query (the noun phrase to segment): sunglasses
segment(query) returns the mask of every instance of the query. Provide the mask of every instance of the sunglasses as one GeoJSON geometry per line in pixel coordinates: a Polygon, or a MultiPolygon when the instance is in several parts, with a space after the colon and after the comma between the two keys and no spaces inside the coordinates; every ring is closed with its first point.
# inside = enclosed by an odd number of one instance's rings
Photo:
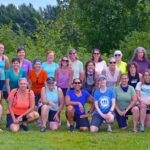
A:
{"type": "Polygon", "coordinates": [[[62,62],[69,62],[69,60],[62,59],[62,62]]]}
{"type": "Polygon", "coordinates": [[[109,62],[109,64],[116,64],[116,62],[109,62]]]}
{"type": "Polygon", "coordinates": [[[81,84],[81,82],[74,82],[74,84],[81,84]]]}
{"type": "Polygon", "coordinates": [[[120,54],[115,54],[115,57],[120,56],[122,55],[120,54]]]}
{"type": "Polygon", "coordinates": [[[75,55],[77,53],[74,52],[72,53],[69,54],[71,55],[75,55]]]}
{"type": "Polygon", "coordinates": [[[92,53],[95,55],[99,55],[101,53],[92,53]]]}

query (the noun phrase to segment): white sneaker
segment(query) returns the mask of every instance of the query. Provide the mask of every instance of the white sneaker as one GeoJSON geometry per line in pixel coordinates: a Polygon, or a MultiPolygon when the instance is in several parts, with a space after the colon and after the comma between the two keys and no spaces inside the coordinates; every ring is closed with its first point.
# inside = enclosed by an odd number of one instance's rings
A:
{"type": "Polygon", "coordinates": [[[107,130],[108,132],[112,132],[112,129],[110,124],[107,125],[107,130]]]}
{"type": "Polygon", "coordinates": [[[1,130],[0,128],[0,132],[3,132],[2,128],[1,130]]]}
{"type": "Polygon", "coordinates": [[[66,125],[68,129],[69,127],[70,129],[70,124],[68,120],[67,121],[66,125]]]}

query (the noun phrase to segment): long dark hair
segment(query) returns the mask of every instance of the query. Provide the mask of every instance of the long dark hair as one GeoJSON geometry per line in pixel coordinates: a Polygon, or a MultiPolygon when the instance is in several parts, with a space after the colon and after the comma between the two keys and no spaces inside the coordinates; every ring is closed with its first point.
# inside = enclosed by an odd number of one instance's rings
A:
{"type": "Polygon", "coordinates": [[[132,65],[136,68],[136,75],[139,74],[139,70],[138,66],[136,62],[132,62],[128,64],[127,67],[128,75],[130,75],[130,69],[132,65]]]}

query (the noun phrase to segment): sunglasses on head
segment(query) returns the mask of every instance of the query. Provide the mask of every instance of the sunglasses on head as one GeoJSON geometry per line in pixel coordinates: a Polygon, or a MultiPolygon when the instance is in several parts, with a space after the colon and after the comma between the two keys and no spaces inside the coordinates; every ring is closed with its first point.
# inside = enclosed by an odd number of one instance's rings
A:
{"type": "Polygon", "coordinates": [[[110,61],[109,64],[116,64],[116,62],[110,61]]]}
{"type": "Polygon", "coordinates": [[[81,84],[81,82],[74,82],[74,84],[81,84]]]}
{"type": "Polygon", "coordinates": [[[122,55],[120,54],[115,54],[115,57],[120,56],[122,55]]]}

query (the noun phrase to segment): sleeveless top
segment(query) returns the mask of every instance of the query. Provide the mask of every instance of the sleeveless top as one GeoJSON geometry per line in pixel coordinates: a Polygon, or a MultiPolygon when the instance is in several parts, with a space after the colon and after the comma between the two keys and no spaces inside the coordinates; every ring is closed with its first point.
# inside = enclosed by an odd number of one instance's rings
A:
{"type": "Polygon", "coordinates": [[[49,109],[54,111],[58,111],[58,102],[59,104],[58,97],[58,89],[55,85],[54,91],[50,91],[48,87],[46,86],[45,85],[46,91],[46,98],[47,100],[56,104],[56,108],[54,109],[50,106],[49,105],[49,109]]]}
{"type": "Polygon", "coordinates": [[[64,74],[61,69],[58,69],[58,79],[57,83],[58,87],[63,88],[68,88],[69,83],[70,69],[68,68],[64,74]]]}
{"type": "Polygon", "coordinates": [[[117,86],[116,83],[117,85],[117,80],[120,73],[120,69],[118,68],[115,69],[115,72],[113,76],[112,75],[108,67],[107,66],[106,71],[107,84],[107,88],[108,87],[112,89],[113,89],[117,86]]]}
{"type": "Polygon", "coordinates": [[[129,73],[129,79],[128,84],[134,87],[135,89],[137,84],[140,80],[139,75],[139,74],[134,75],[136,76],[131,76],[129,73]]]}
{"type": "Polygon", "coordinates": [[[83,86],[85,90],[87,90],[91,95],[92,93],[95,85],[96,75],[95,77],[95,72],[92,73],[94,74],[88,74],[87,72],[83,81],[83,86]]]}
{"type": "Polygon", "coordinates": [[[6,63],[4,57],[5,56],[2,56],[2,60],[0,62],[0,80],[5,80],[5,67],[6,63]]]}

